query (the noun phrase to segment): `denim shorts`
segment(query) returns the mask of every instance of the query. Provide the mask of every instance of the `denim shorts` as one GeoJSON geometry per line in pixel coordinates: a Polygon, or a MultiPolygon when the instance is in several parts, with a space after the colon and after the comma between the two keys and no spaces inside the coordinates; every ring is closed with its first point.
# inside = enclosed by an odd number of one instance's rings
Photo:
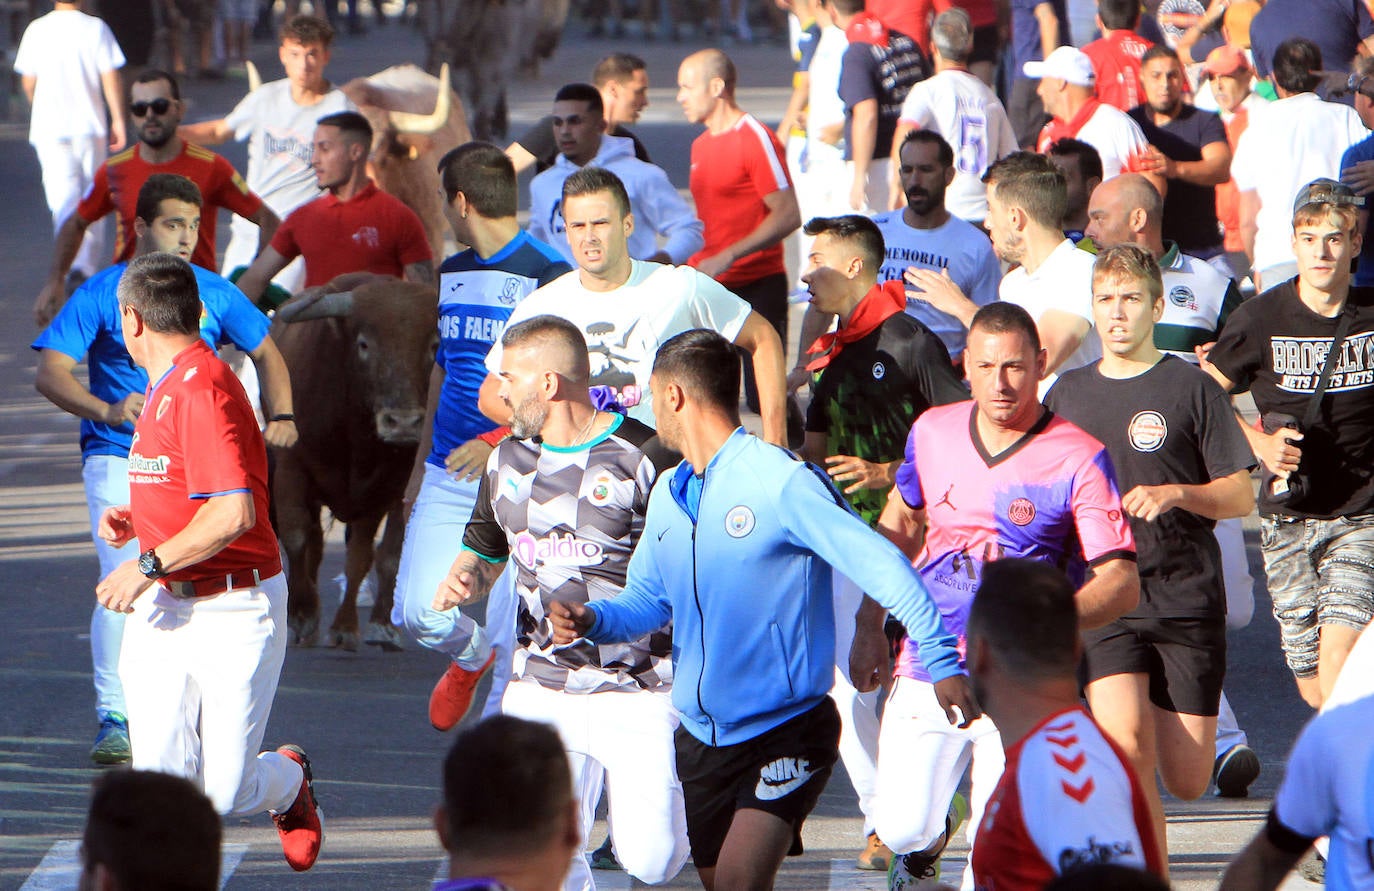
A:
{"type": "Polygon", "coordinates": [[[1374,615],[1374,514],[1361,514],[1331,519],[1294,518],[1276,515],[1260,517],[1260,539],[1274,615],[1280,625],[1282,644],[1287,665],[1299,679],[1317,675],[1319,631],[1321,625],[1338,625],[1361,631],[1374,615]]]}

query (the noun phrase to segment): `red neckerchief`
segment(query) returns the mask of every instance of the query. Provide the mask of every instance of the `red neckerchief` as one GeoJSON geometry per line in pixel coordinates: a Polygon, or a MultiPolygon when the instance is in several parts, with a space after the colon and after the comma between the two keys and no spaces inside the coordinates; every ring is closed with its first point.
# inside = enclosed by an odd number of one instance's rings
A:
{"type": "Polygon", "coordinates": [[[894,279],[874,286],[859,302],[845,324],[832,333],[825,334],[813,343],[808,352],[821,355],[805,366],[808,371],[820,371],[842,352],[844,345],[860,340],[870,334],[889,318],[905,310],[906,304],[905,285],[901,279],[894,279]]]}
{"type": "Polygon", "coordinates": [[[1066,122],[1056,118],[1052,119],[1045,127],[1045,134],[1048,141],[1042,141],[1042,145],[1048,146],[1062,138],[1076,138],[1077,134],[1101,105],[1100,101],[1095,98],[1090,98],[1073,118],[1066,122]]]}
{"type": "Polygon", "coordinates": [[[863,11],[858,13],[845,30],[846,37],[850,43],[864,43],[879,46],[886,46],[888,42],[888,29],[871,12],[863,11]]]}

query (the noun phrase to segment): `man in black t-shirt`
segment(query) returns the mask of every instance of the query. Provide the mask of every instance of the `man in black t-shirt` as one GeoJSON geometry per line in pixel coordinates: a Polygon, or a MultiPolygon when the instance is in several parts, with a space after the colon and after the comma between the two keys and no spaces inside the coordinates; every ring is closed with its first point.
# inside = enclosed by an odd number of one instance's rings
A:
{"type": "Polygon", "coordinates": [[[1280,623],[1285,657],[1304,699],[1316,709],[1328,698],[1354,641],[1374,613],[1374,292],[1351,287],[1351,259],[1360,253],[1359,206],[1364,202],[1347,185],[1320,178],[1301,189],[1294,204],[1292,246],[1300,274],[1243,303],[1229,318],[1204,367],[1228,390],[1249,390],[1264,422],[1264,430],[1241,426],[1266,471],[1260,492],[1261,544],[1275,617],[1280,623]],[[1310,425],[1304,423],[1334,339],[1343,327],[1344,336],[1316,417],[1310,425]]]}
{"type": "MultiPolygon", "coordinates": [[[[1217,221],[1215,187],[1228,181],[1230,173],[1231,150],[1219,115],[1200,110],[1183,100],[1185,77],[1183,67],[1174,51],[1163,45],[1150,48],[1142,57],[1141,74],[1146,102],[1129,111],[1151,145],[1144,170],[1166,177],[1167,187],[1164,200],[1163,237],[1177,243],[1183,252],[1201,259],[1225,264],[1222,231],[1217,221]]],[[[1234,274],[1227,268],[1223,269],[1228,278],[1234,274]]]]}
{"type": "MultiPolygon", "coordinates": [[[[648,152],[634,134],[621,125],[635,123],[649,103],[647,95],[649,84],[645,61],[639,56],[618,52],[604,57],[593,70],[592,83],[601,92],[607,135],[632,139],[636,158],[651,164],[648,152]]],[[[553,128],[553,115],[546,115],[505,149],[518,174],[534,163],[537,174],[552,166],[557,158],[559,151],[553,128]]]]}
{"type": "Polygon", "coordinates": [[[1247,515],[1254,503],[1249,474],[1255,461],[1223,390],[1191,364],[1160,352],[1154,345],[1154,325],[1164,311],[1163,283],[1155,256],[1145,247],[1126,243],[1102,250],[1094,264],[1092,308],[1095,329],[1103,344],[1101,361],[1063,374],[1045,399],[1049,408],[1103,442],[1114,465],[1136,545],[1141,589],[1139,605],[1123,618],[1083,634],[1087,700],[1099,725],[1132,758],[1151,808],[1161,853],[1166,851],[1163,809],[1154,778],[1156,768],[1169,792],[1182,799],[1196,799],[1210,786],[1219,698],[1225,671],[1225,604],[1219,550],[1212,531],[1216,520],[1247,515]]]}
{"type": "MultiPolygon", "coordinates": [[[[901,463],[911,423],[930,406],[965,400],[970,396],[953,369],[946,347],[935,333],[905,312],[905,287],[900,279],[878,284],[877,279],[886,251],[878,225],[862,215],[811,219],[803,233],[814,238],[803,276],[816,311],[839,316],[839,330],[818,340],[810,352],[819,354],[807,367],[818,374],[806,420],[804,458],[825,468],[855,509],[871,526],[878,520],[901,463]]],[[[832,694],[842,716],[840,752],[858,793],[869,834],[869,851],[882,844],[871,830],[877,778],[879,690],[861,693],[852,686],[847,672],[854,622],[837,622],[836,656],[840,664],[832,694]]],[[[834,590],[837,616],[854,616],[864,593],[848,579],[836,576],[834,590]]]]}

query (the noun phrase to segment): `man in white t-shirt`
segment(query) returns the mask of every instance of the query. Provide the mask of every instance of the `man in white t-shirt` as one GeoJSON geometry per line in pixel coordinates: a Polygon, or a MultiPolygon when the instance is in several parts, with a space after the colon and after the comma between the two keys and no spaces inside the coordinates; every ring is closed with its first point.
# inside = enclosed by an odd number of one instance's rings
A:
{"type": "Polygon", "coordinates": [[[1322,56],[1316,44],[1302,37],[1282,42],[1274,53],[1271,78],[1280,99],[1249,111],[1249,123],[1238,140],[1231,167],[1232,178],[1239,193],[1240,235],[1252,264],[1252,274],[1257,290],[1266,290],[1297,274],[1297,265],[1292,248],[1291,205],[1302,186],[1318,178],[1339,179],[1342,153],[1369,134],[1353,107],[1324,101],[1314,91],[1321,80],[1322,56]]]}
{"type": "Polygon", "coordinates": [[[918,129],[909,132],[897,149],[899,178],[906,206],[874,218],[885,242],[885,258],[878,276],[879,282],[908,277],[906,312],[922,322],[943,341],[954,363],[959,364],[967,335],[963,321],[938,309],[925,299],[920,280],[947,275],[977,308],[997,299],[1002,274],[1000,264],[985,233],[947,209],[948,189],[958,182],[957,159],[951,146],[933,130],[918,129]]]}
{"type": "MultiPolygon", "coordinates": [[[[180,133],[184,139],[204,145],[220,144],[230,139],[249,141],[248,184],[281,219],[321,195],[311,165],[313,137],[317,120],[327,115],[356,108],[343,92],[325,78],[325,69],[330,59],[334,30],[325,20],[300,14],[287,21],[280,31],[279,57],[287,77],[260,86],[243,99],[226,118],[184,126],[180,133]]],[[[250,266],[257,254],[259,239],[257,225],[236,216],[232,223],[232,236],[224,257],[222,273],[228,277],[237,269],[250,266]]],[[[305,269],[299,258],[275,276],[273,281],[290,292],[298,291],[304,283],[305,269]]]]}
{"type": "MultiPolygon", "coordinates": [[[[108,150],[119,151],[127,141],[119,71],[126,59],[106,23],[80,11],[78,0],[56,0],[53,11],[31,22],[22,36],[13,64],[32,108],[29,137],[40,162],[44,190],[56,233],[94,182],[95,171],[106,159],[108,150]],[[113,127],[107,126],[107,110],[113,127]]],[[[88,227],[72,269],[83,281],[101,268],[103,248],[100,227],[88,227]]]]}
{"type": "MultiPolygon", "coordinates": [[[[1080,50],[1068,46],[1058,48],[1044,62],[1026,62],[1024,68],[1026,76],[1040,80],[1037,92],[1052,120],[1043,126],[1037,142],[1037,151],[1046,152],[1051,144],[1065,137],[1076,138],[1093,146],[1101,157],[1104,181],[1123,172],[1142,172],[1149,145],[1138,124],[1123,111],[1099,101],[1094,94],[1095,72],[1090,58],[1080,50]]],[[[1162,175],[1146,173],[1161,194],[1166,194],[1166,183],[1162,175]]]]}
{"type": "MultiPolygon", "coordinates": [[[[1092,333],[1092,255],[1075,247],[1060,227],[1067,204],[1065,177],[1045,155],[1018,151],[991,165],[984,179],[988,187],[989,212],[985,223],[997,256],[1006,263],[1019,265],[1000,281],[999,299],[1022,306],[1035,320],[1043,348],[1048,352],[1046,370],[1039,389],[1042,397],[1057,379],[1057,374],[1101,359],[1101,343],[1092,333]]],[[[907,282],[924,290],[929,303],[957,319],[967,328],[979,307],[945,273],[933,274],[918,269],[907,271],[907,282]]]]}
{"type": "MultiPolygon", "coordinates": [[[[569,176],[563,186],[563,210],[567,236],[577,268],[532,293],[513,310],[507,326],[544,313],[566,318],[579,326],[586,338],[591,359],[591,386],[601,389],[602,404],[612,400],[632,418],[653,427],[655,423],[649,380],[656,352],[663,342],[687,329],[713,329],[750,354],[760,392],[780,392],[784,386],[782,342],[770,324],[741,299],[714,280],[690,267],[666,265],[631,259],[627,243],[635,225],[624,186],[615,174],[603,168],[586,167],[569,176]]],[[[509,424],[511,408],[497,398],[495,385],[483,386],[478,408],[499,424],[509,424]]],[[[772,405],[782,405],[782,400],[761,399],[763,427],[772,442],[784,445],[785,418],[770,416],[772,405]]],[[[500,370],[502,350],[498,341],[486,358],[489,384],[500,370]]]]}
{"type": "MultiPolygon", "coordinates": [[[[986,190],[981,178],[991,163],[1017,150],[1016,137],[1005,110],[993,91],[967,68],[973,45],[973,30],[968,13],[956,6],[938,15],[930,32],[936,75],[913,86],[904,101],[894,138],[894,153],[901,147],[907,133],[924,127],[934,131],[953,147],[955,175],[945,200],[950,214],[979,225],[987,214],[986,190]]],[[[905,187],[894,176],[892,209],[900,209],[906,202],[905,187]]]]}

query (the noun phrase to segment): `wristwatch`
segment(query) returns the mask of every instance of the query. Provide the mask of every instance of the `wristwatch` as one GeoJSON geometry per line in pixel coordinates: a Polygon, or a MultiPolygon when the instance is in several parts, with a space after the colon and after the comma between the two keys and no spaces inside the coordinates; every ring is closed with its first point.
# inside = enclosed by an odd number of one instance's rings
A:
{"type": "Polygon", "coordinates": [[[141,554],[138,560],[138,568],[141,573],[151,580],[159,580],[168,574],[163,568],[161,561],[154,549],[151,548],[141,554]]]}

